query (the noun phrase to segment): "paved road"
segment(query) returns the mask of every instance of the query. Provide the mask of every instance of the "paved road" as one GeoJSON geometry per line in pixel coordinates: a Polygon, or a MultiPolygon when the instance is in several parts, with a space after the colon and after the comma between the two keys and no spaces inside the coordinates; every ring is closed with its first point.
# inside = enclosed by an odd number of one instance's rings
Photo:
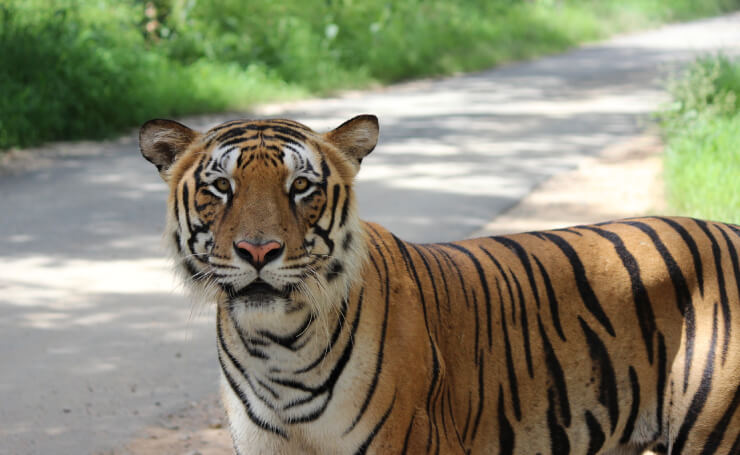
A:
{"type": "MultiPolygon", "coordinates": [[[[190,305],[174,287],[159,245],[165,202],[164,187],[153,168],[139,157],[133,134],[111,142],[55,145],[41,154],[49,159],[38,168],[0,175],[0,317],[0,454],[82,454],[105,450],[125,440],[145,424],[215,391],[217,374],[210,309],[190,305]]],[[[328,129],[357,113],[375,113],[380,117],[382,138],[378,149],[366,160],[357,185],[363,218],[383,223],[408,240],[430,241],[463,237],[481,227],[489,219],[521,198],[546,178],[572,168],[607,145],[640,132],[647,116],[664,98],[660,81],[671,69],[700,53],[724,49],[729,53],[740,53],[740,14],[619,38],[552,57],[460,77],[400,85],[374,92],[259,110],[259,114],[292,117],[319,129],[328,129]]],[[[195,121],[211,124],[224,118],[195,121]]]]}

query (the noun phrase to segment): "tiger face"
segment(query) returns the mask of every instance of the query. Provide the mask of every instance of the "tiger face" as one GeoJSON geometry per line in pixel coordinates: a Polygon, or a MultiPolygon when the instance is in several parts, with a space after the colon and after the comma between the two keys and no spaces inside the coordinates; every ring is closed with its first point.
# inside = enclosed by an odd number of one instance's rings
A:
{"type": "Polygon", "coordinates": [[[157,166],[161,176],[170,186],[170,209],[167,220],[166,239],[185,279],[195,290],[228,306],[238,320],[246,321],[255,314],[287,314],[308,305],[317,316],[327,311],[319,302],[335,301],[347,292],[351,277],[361,266],[364,244],[355,209],[352,182],[362,159],[377,145],[378,123],[374,116],[365,115],[354,118],[327,134],[319,134],[296,122],[286,120],[232,121],[217,126],[202,135],[174,121],[152,120],[143,126],[140,135],[141,150],[145,158],[157,166]]]}

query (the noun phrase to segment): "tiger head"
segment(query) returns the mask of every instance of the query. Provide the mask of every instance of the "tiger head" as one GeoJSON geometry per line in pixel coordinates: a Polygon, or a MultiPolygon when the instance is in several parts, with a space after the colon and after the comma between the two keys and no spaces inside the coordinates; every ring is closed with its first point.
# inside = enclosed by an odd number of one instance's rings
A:
{"type": "Polygon", "coordinates": [[[228,307],[238,319],[248,319],[258,314],[286,314],[308,305],[313,313],[327,312],[326,302],[337,302],[346,296],[352,279],[359,273],[365,256],[363,231],[356,213],[352,183],[362,160],[376,145],[379,130],[376,116],[364,115],[351,119],[332,131],[321,135],[299,123],[287,120],[229,121],[202,134],[171,120],[150,120],[140,130],[140,146],[143,156],[155,165],[170,188],[165,239],[177,263],[178,270],[193,290],[228,307]]]}

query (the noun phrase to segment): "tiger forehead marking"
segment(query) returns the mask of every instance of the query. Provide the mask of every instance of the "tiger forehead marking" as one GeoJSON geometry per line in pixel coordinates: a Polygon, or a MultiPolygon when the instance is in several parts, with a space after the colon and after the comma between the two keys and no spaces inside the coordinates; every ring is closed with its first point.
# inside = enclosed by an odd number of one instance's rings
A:
{"type": "Polygon", "coordinates": [[[260,164],[277,167],[282,163],[292,173],[302,172],[319,178],[319,156],[306,145],[319,149],[318,144],[311,138],[316,134],[301,124],[284,120],[272,120],[270,121],[255,122],[243,121],[229,122],[211,129],[204,138],[205,148],[214,148],[211,159],[232,173],[237,170],[243,170],[252,165],[260,164]]]}
{"type": "Polygon", "coordinates": [[[223,397],[237,454],[319,454],[372,453],[637,455],[648,449],[673,455],[740,454],[740,227],[685,218],[638,218],[548,231],[421,245],[403,241],[381,227],[358,219],[352,184],[362,160],[374,148],[379,130],[374,116],[359,116],[323,135],[288,120],[227,122],[202,135],[176,122],[156,120],[143,125],[141,151],[170,185],[167,232],[179,269],[196,290],[215,291],[217,348],[223,397]]]}

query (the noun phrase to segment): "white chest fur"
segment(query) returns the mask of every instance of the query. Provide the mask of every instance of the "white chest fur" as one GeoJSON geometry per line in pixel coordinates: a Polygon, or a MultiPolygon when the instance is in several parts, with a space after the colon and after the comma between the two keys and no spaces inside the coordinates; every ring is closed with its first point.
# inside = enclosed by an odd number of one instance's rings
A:
{"type": "Polygon", "coordinates": [[[373,357],[372,333],[365,333],[359,328],[362,311],[362,295],[353,302],[344,302],[340,312],[326,325],[314,319],[309,311],[300,311],[290,317],[295,321],[287,333],[277,333],[264,329],[244,330],[235,323],[226,310],[219,311],[217,330],[220,362],[222,366],[222,397],[227,410],[236,447],[240,454],[255,453],[345,453],[354,451],[368,434],[359,418],[367,406],[362,400],[375,367],[373,357]]]}

